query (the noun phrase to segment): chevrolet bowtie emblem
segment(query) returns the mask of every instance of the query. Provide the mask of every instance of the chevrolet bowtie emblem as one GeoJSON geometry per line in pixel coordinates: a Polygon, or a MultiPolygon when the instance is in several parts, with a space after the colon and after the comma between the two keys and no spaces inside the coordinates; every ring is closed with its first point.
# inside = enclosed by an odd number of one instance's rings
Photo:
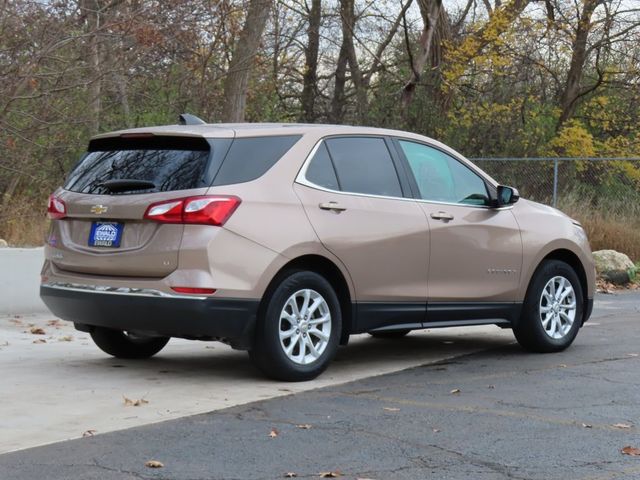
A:
{"type": "Polygon", "coordinates": [[[92,212],[90,213],[99,214],[97,215],[107,212],[108,208],[108,207],[99,204],[91,207],[90,211],[92,212]]]}

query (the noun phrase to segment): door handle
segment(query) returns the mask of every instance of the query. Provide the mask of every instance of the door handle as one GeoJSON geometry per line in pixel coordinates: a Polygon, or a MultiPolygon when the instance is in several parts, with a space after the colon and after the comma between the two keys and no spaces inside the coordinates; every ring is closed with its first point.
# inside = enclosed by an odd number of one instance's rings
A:
{"type": "Polygon", "coordinates": [[[441,220],[449,221],[454,219],[454,216],[446,212],[440,211],[439,212],[435,212],[430,214],[430,217],[434,219],[441,220]]]}
{"type": "Polygon", "coordinates": [[[342,206],[336,202],[330,201],[332,202],[328,202],[320,203],[319,206],[320,209],[333,211],[338,213],[346,210],[346,207],[342,206]]]}

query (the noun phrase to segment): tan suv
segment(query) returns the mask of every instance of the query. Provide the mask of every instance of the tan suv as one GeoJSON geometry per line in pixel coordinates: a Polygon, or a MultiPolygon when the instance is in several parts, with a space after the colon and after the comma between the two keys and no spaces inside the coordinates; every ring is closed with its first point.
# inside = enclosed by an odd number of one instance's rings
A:
{"type": "Polygon", "coordinates": [[[281,124],[200,124],[191,117],[182,125],[126,130],[95,137],[64,185],[50,197],[48,211],[52,221],[42,273],[41,297],[53,313],[89,334],[104,352],[122,358],[147,358],[159,352],[171,337],[223,341],[237,349],[247,349],[256,366],[272,378],[295,381],[311,379],[321,373],[350,335],[367,332],[376,337],[401,337],[413,329],[491,324],[513,329],[518,342],[529,351],[550,352],[567,348],[591,313],[594,291],[594,264],[582,226],[556,209],[519,198],[516,190],[499,184],[455,151],[432,139],[407,132],[348,126],[281,124]]]}

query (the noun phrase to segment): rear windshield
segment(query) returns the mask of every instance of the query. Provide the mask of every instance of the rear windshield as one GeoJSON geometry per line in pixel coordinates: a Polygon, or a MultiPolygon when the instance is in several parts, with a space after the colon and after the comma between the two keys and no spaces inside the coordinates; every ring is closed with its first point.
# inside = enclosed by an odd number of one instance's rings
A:
{"type": "Polygon", "coordinates": [[[206,140],[200,139],[156,137],[152,139],[111,139],[95,140],[90,143],[89,150],[70,174],[64,189],[80,193],[99,194],[146,193],[189,189],[207,186],[212,178],[206,179],[207,167],[212,148],[206,140]],[[117,183],[117,180],[130,181],[117,183]]]}
{"type": "Polygon", "coordinates": [[[64,188],[71,191],[90,194],[129,194],[171,191],[247,182],[260,177],[280,159],[302,136],[269,136],[231,140],[177,137],[127,138],[116,137],[91,140],[89,150],[70,174],[64,188]]]}

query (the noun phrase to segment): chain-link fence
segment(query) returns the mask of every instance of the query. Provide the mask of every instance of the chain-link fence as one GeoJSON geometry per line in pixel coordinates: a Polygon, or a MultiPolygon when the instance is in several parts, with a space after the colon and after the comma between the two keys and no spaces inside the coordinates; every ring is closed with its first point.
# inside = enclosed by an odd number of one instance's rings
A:
{"type": "Polygon", "coordinates": [[[640,222],[640,158],[540,158],[477,158],[471,160],[502,184],[516,187],[523,198],[527,198],[561,208],[587,208],[610,211],[618,216],[623,216],[640,222]]]}

